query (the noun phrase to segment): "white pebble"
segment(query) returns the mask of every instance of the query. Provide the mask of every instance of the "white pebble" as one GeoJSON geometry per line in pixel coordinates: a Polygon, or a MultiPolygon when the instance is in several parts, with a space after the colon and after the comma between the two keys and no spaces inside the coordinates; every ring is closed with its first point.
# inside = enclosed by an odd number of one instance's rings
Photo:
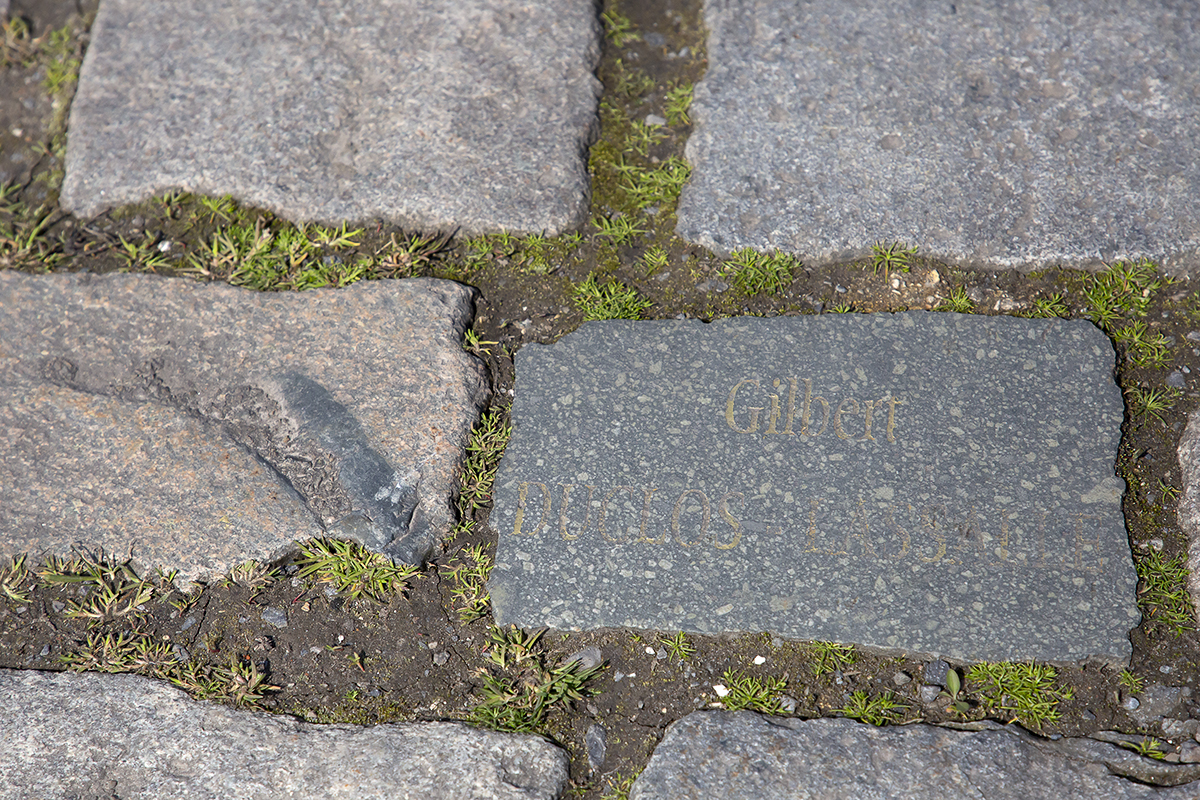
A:
{"type": "Polygon", "coordinates": [[[755,657],[753,661],[754,665],[761,665],[766,662],[766,658],[760,655],[755,657]]]}
{"type": "Polygon", "coordinates": [[[718,697],[725,698],[729,693],[729,689],[721,684],[715,684],[713,688],[718,697]]]}

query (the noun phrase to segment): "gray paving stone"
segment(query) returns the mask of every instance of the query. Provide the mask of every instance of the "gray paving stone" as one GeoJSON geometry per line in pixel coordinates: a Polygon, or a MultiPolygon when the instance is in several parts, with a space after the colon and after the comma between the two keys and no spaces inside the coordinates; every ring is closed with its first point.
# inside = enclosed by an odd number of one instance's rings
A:
{"type": "Polygon", "coordinates": [[[327,534],[353,539],[404,561],[420,562],[451,526],[451,499],[462,450],[487,391],[483,368],[459,346],[472,315],[472,290],[452,282],[424,279],[359,283],[346,289],[280,295],[153,276],[32,275],[0,271],[0,541],[5,551],[68,554],[72,545],[132,556],[140,569],[178,568],[182,582],[219,576],[245,560],[277,557],[292,540],[327,534]]]}
{"type": "Polygon", "coordinates": [[[226,193],[294,220],[340,221],[381,218],[411,227],[468,233],[496,229],[557,232],[580,221],[586,213],[587,182],[585,148],[595,120],[599,83],[592,74],[598,59],[599,25],[589,0],[336,0],[314,4],[305,0],[229,0],[199,3],[188,0],[103,0],[94,26],[70,120],[62,206],[85,217],[177,187],[214,196],[226,193]]]}
{"type": "Polygon", "coordinates": [[[997,266],[1085,264],[1125,257],[1151,256],[1177,272],[1200,267],[1200,156],[1196,147],[1200,100],[1200,4],[1147,1],[1077,0],[1047,4],[1034,0],[930,3],[914,0],[775,2],[723,0],[705,3],[709,71],[696,88],[692,114],[697,126],[686,148],[694,169],[679,206],[679,232],[685,238],[724,252],[742,247],[791,251],[818,262],[864,254],[877,239],[906,241],[951,262],[997,266]]]}
{"type": "Polygon", "coordinates": [[[497,733],[444,722],[360,726],[307,724],[291,718],[195,701],[173,687],[138,676],[57,673],[0,670],[0,696],[6,712],[0,718],[0,798],[133,798],[191,800],[237,798],[427,798],[435,800],[547,800],[560,797],[568,778],[566,753],[540,737],[497,733]]]}
{"type": "Polygon", "coordinates": [[[1181,470],[1182,496],[1178,505],[1178,518],[1188,540],[1188,589],[1198,619],[1200,619],[1200,407],[1191,413],[1177,449],[1177,456],[1181,470]]]}
{"type": "Polygon", "coordinates": [[[489,587],[497,624],[576,629],[621,626],[705,632],[768,631],[793,638],[832,640],[945,655],[965,660],[1075,660],[1094,656],[1125,663],[1132,649],[1127,632],[1137,624],[1136,578],[1120,503],[1125,484],[1113,474],[1124,404],[1112,376],[1114,354],[1110,341],[1089,322],[909,312],[900,314],[641,322],[590,322],[551,346],[529,345],[517,354],[513,434],[497,476],[492,521],[501,536],[489,587]]]}
{"type": "Polygon", "coordinates": [[[630,792],[630,800],[706,800],[717,796],[750,800],[796,800],[850,798],[857,800],[973,800],[1059,800],[1066,798],[1192,800],[1200,789],[1200,765],[1174,766],[1144,758],[1112,744],[1088,739],[1041,740],[1013,726],[983,723],[980,730],[966,731],[920,724],[881,728],[844,719],[805,720],[764,716],[749,712],[696,712],[671,725],[630,792]]]}

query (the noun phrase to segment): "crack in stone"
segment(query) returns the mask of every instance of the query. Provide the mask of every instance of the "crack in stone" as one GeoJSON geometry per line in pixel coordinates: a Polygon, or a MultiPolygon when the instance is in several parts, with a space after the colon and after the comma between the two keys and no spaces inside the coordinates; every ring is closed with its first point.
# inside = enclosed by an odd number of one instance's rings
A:
{"type": "Polygon", "coordinates": [[[419,488],[422,476],[418,468],[400,472],[371,446],[368,435],[352,412],[319,383],[296,371],[263,382],[266,388],[242,383],[220,387],[208,400],[196,389],[172,385],[164,358],[149,358],[134,366],[127,375],[103,386],[91,386],[79,379],[79,366],[69,358],[55,355],[43,364],[42,377],[55,384],[86,393],[110,396],[133,402],[152,402],[178,410],[216,428],[275,473],[296,492],[324,530],[331,536],[352,539],[369,548],[403,561],[412,561],[417,544],[428,526],[419,509],[419,488]]]}

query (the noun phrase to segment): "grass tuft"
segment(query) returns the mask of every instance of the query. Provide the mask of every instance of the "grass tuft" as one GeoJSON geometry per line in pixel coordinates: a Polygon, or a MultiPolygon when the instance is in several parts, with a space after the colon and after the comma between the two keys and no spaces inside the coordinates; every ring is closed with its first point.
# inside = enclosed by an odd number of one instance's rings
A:
{"type": "Polygon", "coordinates": [[[666,647],[670,657],[681,663],[696,653],[696,648],[688,639],[685,633],[681,631],[670,637],[662,637],[660,640],[666,647]]]}
{"type": "Polygon", "coordinates": [[[849,695],[846,706],[834,710],[844,716],[855,720],[877,726],[882,726],[898,721],[908,707],[903,704],[896,702],[893,695],[889,691],[880,696],[870,697],[865,690],[858,690],[849,695]]]}
{"type": "Polygon", "coordinates": [[[313,539],[300,546],[300,555],[296,560],[299,569],[298,578],[313,576],[320,582],[333,584],[339,592],[346,592],[353,600],[365,596],[386,604],[393,596],[403,593],[411,579],[418,574],[417,568],[404,564],[395,564],[385,555],[370,552],[356,542],[328,539],[313,539]]]}
{"type": "Polygon", "coordinates": [[[813,660],[811,665],[815,675],[820,676],[850,666],[857,661],[857,653],[852,646],[826,641],[814,641],[805,646],[813,660]]]}
{"type": "Polygon", "coordinates": [[[793,271],[801,266],[800,262],[793,256],[781,253],[761,253],[750,248],[744,248],[734,252],[730,258],[724,262],[723,275],[729,278],[736,287],[748,296],[763,293],[774,295],[786,288],[793,281],[793,271]]]}
{"type": "Polygon", "coordinates": [[[728,692],[719,698],[723,707],[728,711],[749,710],[772,714],[783,714],[782,695],[787,685],[786,679],[770,676],[762,679],[746,675],[742,672],[730,669],[723,672],[722,681],[728,692]]]}
{"type": "Polygon", "coordinates": [[[442,569],[442,575],[456,584],[451,590],[454,608],[463,624],[487,616],[490,609],[490,602],[486,587],[486,583],[494,564],[482,545],[463,547],[452,562],[442,569]]]}
{"type": "Polygon", "coordinates": [[[909,272],[911,259],[917,253],[917,247],[906,248],[901,242],[893,242],[888,245],[878,241],[872,248],[872,259],[873,269],[876,274],[882,269],[886,281],[891,272],[909,272]]]}
{"type": "Polygon", "coordinates": [[[1179,634],[1196,629],[1196,623],[1187,588],[1189,573],[1185,556],[1168,558],[1158,551],[1152,550],[1135,562],[1140,582],[1138,596],[1147,619],[1156,621],[1179,634]]]}
{"type": "Polygon", "coordinates": [[[510,410],[506,407],[495,406],[482,414],[472,433],[466,448],[466,458],[463,463],[457,509],[461,520],[467,520],[475,510],[487,507],[491,503],[493,486],[497,469],[511,435],[511,426],[507,421],[510,410]]]}
{"type": "Polygon", "coordinates": [[[601,285],[597,280],[595,272],[574,288],[573,297],[575,305],[584,313],[584,321],[620,319],[640,319],[644,311],[652,305],[634,290],[613,279],[601,285]]]}
{"type": "Polygon", "coordinates": [[[155,597],[156,587],[152,581],[139,578],[128,561],[122,562],[107,558],[101,552],[96,558],[82,553],[69,561],[51,556],[38,572],[39,578],[48,585],[80,585],[88,588],[88,595],[81,601],[69,600],[66,613],[68,617],[86,620],[91,625],[107,622],[136,613],[155,597]]]}
{"type": "Polygon", "coordinates": [[[515,627],[507,630],[493,626],[488,647],[488,664],[477,673],[482,683],[480,688],[481,700],[471,713],[471,720],[476,724],[497,730],[513,732],[544,732],[548,718],[555,710],[568,708],[571,703],[596,692],[587,684],[607,666],[603,663],[587,669],[578,660],[552,667],[547,666],[547,656],[540,642],[544,630],[528,634],[515,627]]]}
{"type": "Polygon", "coordinates": [[[1072,698],[1073,694],[1069,688],[1063,689],[1056,686],[1057,671],[1051,666],[1031,663],[985,662],[973,666],[967,675],[967,679],[973,686],[972,694],[977,696],[986,713],[1002,712],[1009,722],[1019,722],[1028,729],[1041,729],[1044,724],[1056,722],[1061,718],[1059,703],[1072,698]]]}
{"type": "Polygon", "coordinates": [[[961,313],[972,313],[975,307],[974,303],[968,295],[964,287],[960,286],[953,288],[948,297],[933,310],[937,311],[961,313]]]}

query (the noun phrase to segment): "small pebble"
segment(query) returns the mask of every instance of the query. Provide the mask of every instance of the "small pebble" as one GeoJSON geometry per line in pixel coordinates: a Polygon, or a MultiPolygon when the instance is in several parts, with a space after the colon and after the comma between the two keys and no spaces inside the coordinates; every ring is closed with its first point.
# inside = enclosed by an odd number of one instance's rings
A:
{"type": "Polygon", "coordinates": [[[1132,711],[1138,709],[1140,706],[1140,701],[1135,697],[1132,696],[1125,699],[1121,706],[1127,710],[1132,711]]]}
{"type": "Polygon", "coordinates": [[[754,665],[761,665],[766,662],[766,658],[760,655],[755,657],[753,661],[754,665]]]}
{"type": "Polygon", "coordinates": [[[585,747],[590,769],[594,772],[600,771],[605,763],[606,753],[606,729],[598,723],[594,723],[587,730],[585,736],[585,747]]]}
{"type": "Polygon", "coordinates": [[[44,657],[50,654],[50,648],[49,644],[45,644],[39,653],[39,657],[44,657]]]}
{"type": "Polygon", "coordinates": [[[446,651],[439,651],[433,655],[433,663],[437,666],[442,666],[446,664],[449,659],[449,653],[446,651]]]}
{"type": "Polygon", "coordinates": [[[181,631],[185,631],[191,628],[195,624],[197,620],[195,616],[191,615],[184,620],[179,629],[181,631]]]}
{"type": "MultiPolygon", "coordinates": [[[[602,654],[598,647],[591,646],[573,653],[564,660],[564,665],[576,662],[580,662],[581,668],[586,670],[591,669],[599,665],[603,659],[602,654]]],[[[615,673],[614,680],[620,680],[618,676],[622,673],[615,673]]]]}
{"type": "Polygon", "coordinates": [[[653,647],[647,646],[644,651],[648,654],[653,655],[655,654],[655,650],[653,647]]]}
{"type": "Polygon", "coordinates": [[[1175,388],[1182,389],[1186,387],[1186,383],[1182,373],[1177,370],[1169,374],[1166,379],[1166,383],[1170,386],[1175,388]]]}
{"type": "Polygon", "coordinates": [[[729,689],[722,684],[713,685],[713,689],[717,696],[723,698],[729,695],[729,689]]]}
{"type": "Polygon", "coordinates": [[[266,623],[279,628],[285,628],[288,624],[288,620],[286,612],[280,609],[272,607],[265,607],[262,612],[262,619],[266,623]]]}
{"type": "Polygon", "coordinates": [[[1173,667],[1169,665],[1160,666],[1159,671],[1164,674],[1169,674],[1173,671],[1173,667]]]}
{"type": "Polygon", "coordinates": [[[892,680],[894,684],[899,687],[905,686],[912,681],[912,677],[908,673],[901,671],[893,675],[892,680]]]}
{"type": "Polygon", "coordinates": [[[919,691],[922,702],[926,704],[931,704],[935,702],[941,693],[941,687],[928,685],[922,685],[919,691]]]}
{"type": "Polygon", "coordinates": [[[648,114],[645,118],[645,125],[653,127],[667,125],[667,120],[663,117],[655,114],[648,114]]]}
{"type": "Polygon", "coordinates": [[[786,713],[795,713],[798,703],[796,699],[787,695],[782,695],[780,698],[780,703],[782,710],[786,713]]]}
{"type": "Polygon", "coordinates": [[[614,683],[619,682],[625,677],[624,673],[619,671],[615,671],[613,677],[614,683]]]}
{"type": "Polygon", "coordinates": [[[668,657],[668,652],[663,648],[659,648],[655,654],[657,660],[666,660],[668,657]]]}
{"type": "Polygon", "coordinates": [[[55,613],[61,613],[65,608],[65,604],[56,600],[52,602],[52,608],[55,613]]]}
{"type": "Polygon", "coordinates": [[[941,659],[938,659],[925,664],[923,671],[923,679],[925,684],[933,685],[941,688],[945,688],[949,665],[947,662],[941,659]]]}

